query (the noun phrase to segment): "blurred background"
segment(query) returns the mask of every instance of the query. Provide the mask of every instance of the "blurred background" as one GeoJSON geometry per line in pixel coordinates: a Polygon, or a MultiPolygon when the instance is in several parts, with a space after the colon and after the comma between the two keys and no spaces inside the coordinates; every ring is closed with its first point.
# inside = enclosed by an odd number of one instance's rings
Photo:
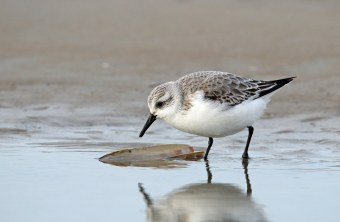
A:
{"type": "MultiPolygon", "coordinates": [[[[255,79],[269,80],[297,76],[295,80],[274,96],[263,119],[257,123],[250,155],[254,157],[249,166],[254,202],[242,199],[259,210],[261,221],[334,221],[339,218],[340,104],[340,0],[292,0],[280,1],[264,0],[145,0],[141,1],[125,0],[0,0],[0,178],[0,221],[90,221],[108,218],[113,221],[145,221],[147,208],[137,186],[139,182],[145,183],[145,189],[157,198],[171,198],[167,195],[181,186],[206,182],[206,174],[204,162],[191,163],[184,169],[119,168],[102,164],[95,159],[110,151],[143,144],[168,143],[185,143],[205,148],[207,139],[188,135],[173,129],[160,121],[140,140],[137,136],[148,114],[146,99],[151,89],[159,83],[177,79],[185,74],[201,70],[213,70],[224,71],[255,79]]],[[[225,188],[238,197],[241,190],[245,190],[244,169],[239,159],[246,137],[246,131],[234,136],[218,140],[211,154],[211,169],[214,173],[214,181],[224,183],[221,192],[225,194],[225,188]]],[[[217,205],[223,206],[225,199],[217,205]]]]}
{"type": "Polygon", "coordinates": [[[258,79],[272,79],[298,75],[293,87],[286,89],[284,94],[278,94],[273,102],[276,111],[299,113],[308,110],[339,110],[340,92],[337,87],[340,83],[340,46],[339,1],[332,0],[322,1],[271,1],[263,0],[255,1],[219,0],[209,1],[199,0],[157,1],[153,0],[137,1],[100,0],[95,2],[89,0],[55,1],[44,0],[16,1],[2,0],[0,10],[0,48],[1,102],[3,106],[7,104],[23,106],[48,103],[80,103],[84,106],[90,106],[96,103],[120,103],[119,110],[125,109],[130,113],[145,111],[145,98],[154,84],[176,79],[184,74],[200,70],[220,70],[258,79]],[[300,104],[292,107],[292,102],[300,104]]]}

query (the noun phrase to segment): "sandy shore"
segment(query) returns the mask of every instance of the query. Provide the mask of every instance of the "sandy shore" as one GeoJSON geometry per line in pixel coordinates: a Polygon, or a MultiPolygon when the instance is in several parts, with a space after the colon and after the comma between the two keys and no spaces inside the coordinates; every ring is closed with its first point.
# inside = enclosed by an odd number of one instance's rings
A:
{"type": "Polygon", "coordinates": [[[275,96],[266,115],[276,115],[299,114],[305,112],[325,112],[338,115],[340,111],[340,34],[338,22],[340,18],[338,1],[317,2],[293,1],[276,2],[268,1],[247,2],[231,1],[215,1],[211,3],[204,1],[155,1],[149,0],[138,3],[131,1],[93,1],[72,2],[66,1],[50,2],[36,0],[32,1],[3,1],[0,8],[0,79],[0,107],[22,108],[34,105],[67,104],[77,107],[98,107],[104,104],[103,109],[114,109],[114,114],[123,113],[137,115],[146,111],[145,97],[154,85],[166,81],[176,79],[186,73],[201,70],[220,70],[260,79],[271,79],[293,76],[299,77],[293,83],[275,96]]]}
{"type": "Polygon", "coordinates": [[[294,0],[280,1],[260,0],[256,1],[155,0],[134,1],[130,0],[67,1],[31,0],[3,0],[0,4],[0,187],[0,214],[4,221],[88,221],[103,220],[124,221],[145,221],[147,207],[137,186],[142,183],[147,193],[154,199],[155,209],[167,205],[168,201],[194,192],[199,184],[199,194],[207,194],[200,203],[199,195],[189,195],[183,203],[190,215],[204,218],[190,210],[190,206],[201,203],[198,213],[211,212],[212,217],[219,218],[215,206],[231,209],[235,202],[229,199],[228,194],[241,201],[241,212],[250,212],[242,207],[247,205],[269,221],[335,221],[339,218],[340,106],[340,0],[317,1],[294,0]],[[246,168],[240,159],[247,135],[246,130],[230,137],[216,139],[209,158],[213,184],[222,183],[215,189],[208,189],[209,172],[204,161],[186,162],[186,167],[171,170],[130,167],[115,167],[99,162],[98,157],[118,149],[153,144],[187,144],[200,148],[206,147],[207,139],[178,131],[158,120],[143,138],[137,138],[148,114],[146,98],[151,89],[158,84],[198,70],[221,70],[252,78],[268,80],[294,76],[298,77],[274,96],[263,119],[255,123],[255,131],[249,153],[252,158],[246,168]],[[244,185],[249,186],[249,177],[254,195],[250,199],[244,185]]]}

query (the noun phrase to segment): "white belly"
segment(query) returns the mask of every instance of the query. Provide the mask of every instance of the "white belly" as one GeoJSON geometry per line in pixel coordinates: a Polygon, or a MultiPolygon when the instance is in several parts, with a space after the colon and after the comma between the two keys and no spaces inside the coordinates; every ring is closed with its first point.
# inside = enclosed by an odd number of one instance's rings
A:
{"type": "Polygon", "coordinates": [[[250,126],[258,119],[262,116],[269,100],[260,98],[255,100],[243,103],[227,109],[218,102],[214,103],[199,99],[195,99],[191,108],[185,113],[181,112],[168,119],[163,119],[169,124],[182,131],[201,136],[210,137],[223,137],[234,134],[244,129],[245,127],[250,126]]]}

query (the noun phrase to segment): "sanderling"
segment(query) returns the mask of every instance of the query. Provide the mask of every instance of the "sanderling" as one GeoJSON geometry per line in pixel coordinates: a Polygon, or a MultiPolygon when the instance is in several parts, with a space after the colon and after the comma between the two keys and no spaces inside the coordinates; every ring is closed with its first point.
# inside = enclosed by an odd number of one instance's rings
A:
{"type": "Polygon", "coordinates": [[[213,142],[213,138],[223,137],[237,133],[247,127],[248,129],[248,137],[242,157],[249,159],[248,150],[254,129],[252,125],[255,121],[261,117],[273,93],[286,84],[293,80],[294,77],[270,81],[255,80],[241,77],[226,72],[210,71],[201,71],[188,74],[176,81],[168,82],[155,87],[148,96],[148,105],[150,112],[149,117],[138,137],[142,137],[151,124],[157,119],[162,119],[174,127],[182,131],[209,138],[208,146],[205,153],[204,158],[206,161],[213,142]]]}

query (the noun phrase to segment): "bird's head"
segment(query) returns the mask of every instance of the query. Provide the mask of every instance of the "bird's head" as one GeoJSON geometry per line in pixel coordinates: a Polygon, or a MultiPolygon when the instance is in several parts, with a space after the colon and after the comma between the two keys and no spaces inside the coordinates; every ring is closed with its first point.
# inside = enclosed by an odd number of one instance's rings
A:
{"type": "Polygon", "coordinates": [[[173,117],[178,111],[180,107],[180,93],[177,84],[174,82],[167,82],[156,87],[152,90],[148,97],[148,106],[150,111],[150,115],[141,132],[139,136],[142,137],[146,131],[156,119],[169,119],[173,117]]]}

